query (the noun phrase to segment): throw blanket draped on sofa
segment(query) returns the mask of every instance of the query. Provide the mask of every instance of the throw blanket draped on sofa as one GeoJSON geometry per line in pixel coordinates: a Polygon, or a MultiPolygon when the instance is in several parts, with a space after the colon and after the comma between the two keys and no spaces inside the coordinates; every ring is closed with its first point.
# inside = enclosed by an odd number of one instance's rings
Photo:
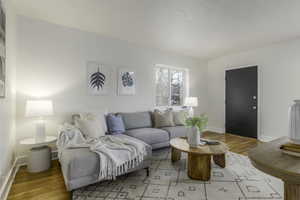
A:
{"type": "Polygon", "coordinates": [[[141,141],[131,137],[122,134],[116,135],[108,135],[95,139],[87,139],[84,137],[79,129],[71,125],[65,124],[60,127],[59,132],[59,136],[57,142],[59,160],[62,149],[69,148],[89,148],[93,152],[97,153],[99,156],[100,165],[99,180],[114,179],[118,176],[126,173],[130,169],[134,168],[140,164],[143,160],[146,155],[146,148],[147,144],[141,141]]]}

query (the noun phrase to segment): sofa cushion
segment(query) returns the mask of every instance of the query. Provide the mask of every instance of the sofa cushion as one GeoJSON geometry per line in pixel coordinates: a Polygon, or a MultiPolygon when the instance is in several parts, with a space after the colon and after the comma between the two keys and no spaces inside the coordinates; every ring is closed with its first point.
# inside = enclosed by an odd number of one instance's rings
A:
{"type": "Polygon", "coordinates": [[[169,133],[166,131],[161,129],[151,128],[139,128],[141,129],[136,129],[128,130],[123,134],[136,138],[143,141],[148,144],[152,145],[153,144],[160,143],[164,142],[169,141],[169,133]]]}
{"type": "Polygon", "coordinates": [[[167,141],[165,142],[153,144],[151,145],[153,150],[161,149],[162,148],[169,147],[170,145],[170,141],[167,141]]]}
{"type": "MultiPolygon", "coordinates": [[[[98,176],[100,168],[99,163],[99,155],[96,153],[91,151],[87,148],[76,148],[72,149],[64,149],[62,150],[60,160],[63,172],[66,177],[69,181],[83,177],[90,176],[98,176]]],[[[144,159],[145,160],[149,159],[151,157],[152,153],[152,149],[150,145],[146,145],[146,151],[147,153],[144,159]]]]}
{"type": "Polygon", "coordinates": [[[106,117],[107,124],[108,128],[110,134],[118,134],[123,133],[125,132],[125,128],[123,120],[121,115],[108,114],[106,117]]]}
{"type": "Polygon", "coordinates": [[[173,114],[171,110],[162,111],[156,110],[153,112],[154,124],[155,128],[167,127],[171,126],[175,126],[173,119],[173,114]]]}
{"type": "Polygon", "coordinates": [[[78,119],[96,119],[101,121],[101,124],[105,131],[105,132],[109,131],[107,130],[107,126],[105,116],[107,113],[106,111],[94,110],[96,111],[88,112],[84,112],[76,113],[72,115],[72,124],[77,125],[78,125],[77,122],[78,119]]]}
{"type": "Polygon", "coordinates": [[[187,128],[184,126],[177,126],[173,127],[167,127],[161,128],[166,131],[170,134],[170,137],[171,139],[177,137],[186,137],[187,135],[187,128]]]}
{"type": "Polygon", "coordinates": [[[100,171],[99,170],[99,157],[96,153],[92,152],[87,148],[77,148],[72,149],[64,149],[61,154],[60,160],[62,168],[63,171],[65,176],[70,180],[78,178],[95,174],[100,171]]]}
{"type": "Polygon", "coordinates": [[[90,118],[92,119],[84,118],[86,119],[81,118],[79,119],[77,119],[76,124],[77,122],[77,126],[86,137],[91,138],[98,138],[105,135],[105,129],[101,120],[97,118],[90,118]]]}
{"type": "Polygon", "coordinates": [[[126,130],[140,128],[148,128],[152,127],[152,123],[151,116],[150,112],[134,112],[132,113],[118,113],[122,116],[123,120],[126,130]]]}

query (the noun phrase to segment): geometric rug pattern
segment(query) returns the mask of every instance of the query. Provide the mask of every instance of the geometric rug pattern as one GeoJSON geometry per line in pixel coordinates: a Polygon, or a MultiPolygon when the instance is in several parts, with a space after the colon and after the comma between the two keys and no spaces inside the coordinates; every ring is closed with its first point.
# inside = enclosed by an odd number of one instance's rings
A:
{"type": "Polygon", "coordinates": [[[281,180],[263,173],[252,166],[247,156],[240,155],[229,151],[226,156],[226,168],[221,168],[212,162],[212,169],[211,180],[206,182],[194,180],[190,179],[187,175],[186,159],[187,155],[182,152],[181,160],[175,163],[171,163],[171,157],[170,148],[153,151],[153,157],[151,161],[150,176],[146,177],[146,171],[142,170],[118,177],[116,181],[106,181],[75,190],[72,195],[73,200],[251,200],[255,199],[264,200],[276,199],[283,200],[283,183],[281,180]]]}

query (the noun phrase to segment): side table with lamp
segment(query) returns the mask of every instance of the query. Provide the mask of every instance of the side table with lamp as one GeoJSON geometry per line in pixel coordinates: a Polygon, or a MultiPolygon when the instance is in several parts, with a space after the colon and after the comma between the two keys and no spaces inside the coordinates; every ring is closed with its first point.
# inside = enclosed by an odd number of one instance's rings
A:
{"type": "Polygon", "coordinates": [[[46,131],[44,117],[53,115],[53,105],[51,100],[28,100],[26,103],[26,117],[31,117],[36,119],[36,132],[35,137],[31,138],[27,138],[20,141],[20,145],[28,145],[32,146],[29,153],[28,158],[27,168],[29,172],[33,173],[40,172],[47,170],[51,167],[51,148],[47,145],[56,141],[57,137],[53,136],[46,136],[46,131]]]}
{"type": "Polygon", "coordinates": [[[46,136],[45,140],[43,141],[38,141],[34,138],[27,138],[20,141],[21,146],[22,145],[30,145],[31,147],[28,157],[27,169],[30,173],[34,173],[41,172],[47,170],[51,167],[51,148],[47,145],[54,142],[58,139],[54,136],[46,136]]]}

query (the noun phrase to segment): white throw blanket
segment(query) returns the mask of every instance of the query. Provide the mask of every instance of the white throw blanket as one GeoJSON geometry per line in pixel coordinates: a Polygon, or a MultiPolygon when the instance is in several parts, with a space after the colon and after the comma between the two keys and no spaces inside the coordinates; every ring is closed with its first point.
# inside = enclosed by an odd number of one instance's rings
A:
{"type": "Polygon", "coordinates": [[[79,129],[69,124],[65,124],[60,127],[59,132],[59,136],[57,142],[59,160],[61,158],[61,154],[64,149],[79,148],[88,148],[99,155],[100,164],[99,180],[110,179],[114,179],[118,176],[126,173],[130,169],[137,167],[143,160],[147,153],[146,148],[147,144],[141,141],[131,137],[122,134],[116,135],[107,135],[96,139],[86,138],[84,137],[79,129]]]}

